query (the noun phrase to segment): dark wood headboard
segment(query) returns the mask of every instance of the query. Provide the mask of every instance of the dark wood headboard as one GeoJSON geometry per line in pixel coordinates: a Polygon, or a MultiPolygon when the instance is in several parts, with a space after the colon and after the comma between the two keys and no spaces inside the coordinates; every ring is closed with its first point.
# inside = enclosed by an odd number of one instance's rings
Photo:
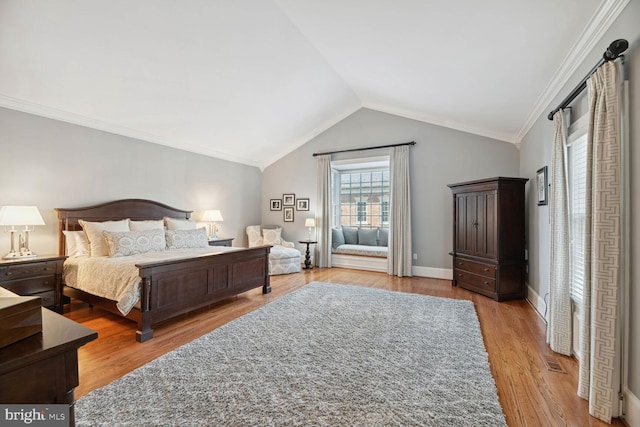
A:
{"type": "Polygon", "coordinates": [[[64,256],[66,249],[63,231],[67,230],[72,231],[82,229],[77,221],[81,219],[84,220],[97,222],[114,220],[129,219],[138,221],[143,220],[154,220],[161,219],[165,217],[185,219],[189,219],[191,215],[192,211],[177,209],[158,202],[142,199],[123,199],[86,207],[76,208],[55,208],[58,213],[59,233],[59,254],[64,256]]]}

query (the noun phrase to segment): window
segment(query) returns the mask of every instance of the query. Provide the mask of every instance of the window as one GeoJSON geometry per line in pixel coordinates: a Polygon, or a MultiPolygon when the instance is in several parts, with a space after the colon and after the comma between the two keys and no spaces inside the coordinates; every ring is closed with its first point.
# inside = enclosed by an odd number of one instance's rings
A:
{"type": "Polygon", "coordinates": [[[389,214],[389,165],[388,158],[383,158],[355,160],[331,163],[334,169],[332,194],[333,200],[334,225],[339,225],[363,228],[388,228],[389,214]]]}
{"type": "Polygon", "coordinates": [[[584,259],[586,239],[585,241],[585,231],[587,214],[586,205],[587,136],[585,127],[580,125],[585,121],[581,118],[571,127],[568,142],[568,150],[569,206],[570,216],[569,220],[570,238],[570,270],[571,296],[575,303],[580,304],[584,293],[585,267],[584,259]]]}

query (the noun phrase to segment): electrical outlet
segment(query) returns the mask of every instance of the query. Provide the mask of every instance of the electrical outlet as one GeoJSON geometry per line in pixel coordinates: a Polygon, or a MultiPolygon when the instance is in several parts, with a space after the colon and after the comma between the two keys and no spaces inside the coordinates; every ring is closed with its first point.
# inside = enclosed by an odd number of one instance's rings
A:
{"type": "Polygon", "coordinates": [[[413,256],[413,260],[417,260],[418,256],[417,258],[417,253],[414,253],[413,256]]]}

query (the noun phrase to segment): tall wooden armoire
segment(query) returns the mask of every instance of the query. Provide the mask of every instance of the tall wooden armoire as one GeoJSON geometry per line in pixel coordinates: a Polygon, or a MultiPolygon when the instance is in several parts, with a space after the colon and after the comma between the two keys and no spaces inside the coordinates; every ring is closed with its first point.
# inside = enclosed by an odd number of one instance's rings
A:
{"type": "Polygon", "coordinates": [[[525,298],[525,185],[528,179],[520,178],[497,177],[448,185],[453,193],[453,284],[490,297],[498,301],[525,298]]]}

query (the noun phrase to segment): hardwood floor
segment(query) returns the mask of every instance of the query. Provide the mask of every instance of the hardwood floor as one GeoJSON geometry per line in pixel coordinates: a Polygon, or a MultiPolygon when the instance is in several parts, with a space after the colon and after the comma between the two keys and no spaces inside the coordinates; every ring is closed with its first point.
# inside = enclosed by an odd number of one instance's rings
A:
{"type": "MultiPolygon", "coordinates": [[[[319,281],[355,285],[473,301],[479,318],[484,340],[500,400],[509,426],[606,426],[607,424],[588,416],[588,403],[576,396],[578,367],[575,359],[551,353],[545,341],[545,324],[526,301],[495,302],[489,298],[452,286],[450,281],[424,278],[400,278],[381,273],[334,268],[316,269],[302,273],[271,277],[272,294],[262,295],[259,288],[192,314],[181,316],[156,326],[153,340],[141,344],[135,341],[135,323],[75,301],[65,308],[65,316],[97,331],[99,338],[79,349],[80,384],[76,391],[76,399],[116,379],[154,359],[228,322],[262,306],[313,281],[319,281]],[[544,357],[552,357],[565,372],[555,372],[547,368],[544,357]]],[[[625,426],[623,422],[614,419],[613,426],[625,426]]]]}

